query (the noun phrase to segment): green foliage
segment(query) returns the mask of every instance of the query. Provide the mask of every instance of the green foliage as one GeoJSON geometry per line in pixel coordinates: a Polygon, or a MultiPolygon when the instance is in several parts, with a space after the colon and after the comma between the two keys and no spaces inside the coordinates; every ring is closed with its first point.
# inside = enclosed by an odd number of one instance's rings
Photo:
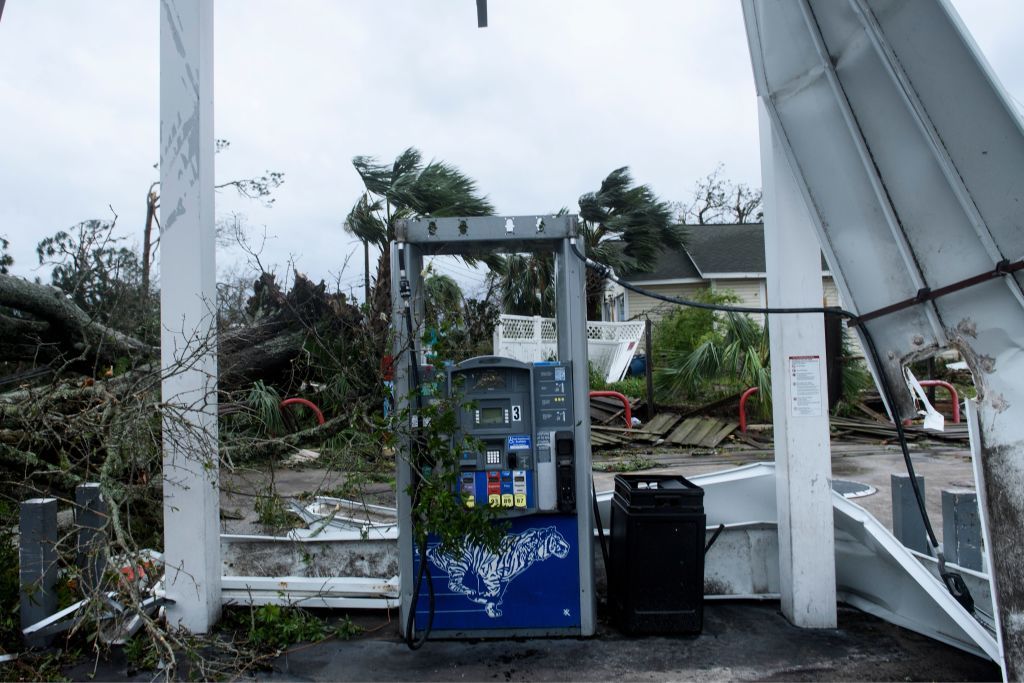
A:
{"type": "Polygon", "coordinates": [[[303,352],[294,363],[294,379],[302,386],[320,388],[314,399],[326,416],[345,415],[357,416],[378,411],[383,402],[385,394],[381,365],[383,346],[387,340],[386,334],[379,339],[367,314],[340,294],[332,303],[333,314],[312,322],[303,344],[303,352]]]}
{"type": "Polygon", "coordinates": [[[8,252],[10,245],[8,239],[4,236],[0,236],[0,274],[7,274],[10,268],[14,263],[14,259],[8,252]]]}
{"type": "Polygon", "coordinates": [[[627,377],[617,382],[612,383],[607,386],[609,390],[616,391],[630,398],[646,398],[647,392],[645,377],[636,376],[634,377],[627,377]]]}
{"type": "Polygon", "coordinates": [[[624,460],[617,462],[600,463],[594,465],[594,469],[603,472],[611,472],[624,473],[641,471],[659,467],[659,463],[649,458],[642,454],[632,454],[624,460]]]}
{"type": "MultiPolygon", "coordinates": [[[[690,307],[674,307],[653,326],[652,343],[655,360],[654,367],[658,368],[670,359],[691,353],[700,343],[713,334],[717,318],[714,311],[690,307]]],[[[739,304],[739,298],[732,293],[715,292],[705,288],[695,294],[692,299],[698,302],[712,304],[739,304]]]]}
{"type": "Polygon", "coordinates": [[[275,387],[265,385],[262,380],[257,380],[253,385],[248,394],[245,402],[251,421],[251,425],[258,437],[280,436],[286,431],[280,408],[281,397],[275,387]]]}
{"type": "Polygon", "coordinates": [[[221,628],[233,632],[236,638],[240,636],[243,641],[258,650],[280,651],[298,642],[319,641],[331,636],[332,632],[323,620],[298,607],[268,604],[247,609],[236,609],[226,610],[221,623],[221,628]]]}
{"type": "Polygon", "coordinates": [[[294,525],[298,520],[289,511],[283,500],[276,492],[271,484],[257,493],[254,504],[254,509],[257,514],[257,518],[260,524],[275,529],[283,529],[294,525]]]}
{"type": "Polygon", "coordinates": [[[411,497],[414,541],[422,547],[430,533],[438,536],[443,553],[457,554],[468,544],[478,544],[496,551],[507,530],[507,524],[498,523],[495,511],[486,505],[476,505],[470,509],[456,493],[459,489],[459,463],[463,450],[479,450],[480,442],[451,438],[456,432],[458,411],[465,402],[458,394],[458,388],[449,397],[444,387],[444,374],[439,368],[435,382],[425,383],[421,388],[422,402],[410,396],[409,407],[394,413],[393,432],[404,436],[410,445],[409,462],[413,471],[414,483],[406,490],[411,497]]]}
{"type": "MultiPolygon", "coordinates": [[[[621,272],[649,272],[655,267],[660,253],[667,249],[677,249],[683,246],[685,234],[680,226],[675,223],[671,205],[659,199],[648,185],[635,184],[628,167],[622,167],[613,171],[604,179],[596,192],[586,193],[579,198],[580,216],[579,234],[584,254],[621,272]]],[[[605,279],[593,271],[588,271],[586,287],[588,319],[599,319],[605,279]]]]}
{"type": "Polygon", "coordinates": [[[20,631],[19,602],[20,598],[19,559],[17,540],[15,533],[17,526],[17,513],[14,505],[6,501],[0,501],[0,648],[4,652],[15,652],[22,648],[22,639],[20,631]]]}
{"type": "Polygon", "coordinates": [[[580,231],[587,255],[614,268],[639,272],[651,270],[664,249],[682,247],[685,235],[678,225],[674,224],[670,204],[660,201],[648,185],[635,185],[628,167],[621,167],[611,172],[602,182],[598,191],[584,194],[579,199],[581,224],[580,231]],[[611,241],[620,241],[625,245],[621,250],[610,248],[611,241]]]}
{"type": "Polygon", "coordinates": [[[66,293],[73,302],[100,322],[145,340],[154,340],[159,336],[157,299],[152,295],[142,296],[142,265],[138,254],[133,250],[120,245],[125,239],[114,235],[116,221],[93,220],[81,221],[67,231],[60,231],[40,241],[36,248],[39,264],[52,266],[51,283],[66,293]]]}
{"type": "Polygon", "coordinates": [[[427,320],[437,325],[445,323],[457,323],[461,321],[464,298],[463,292],[457,282],[450,276],[431,272],[423,279],[423,291],[425,310],[427,320]]]}
{"type": "Polygon", "coordinates": [[[374,244],[383,250],[394,237],[395,220],[425,216],[476,216],[493,214],[493,206],[479,194],[475,181],[449,163],[434,161],[424,164],[420,151],[410,147],[400,154],[392,164],[381,163],[373,156],[355,156],[352,162],[366,189],[346,219],[345,228],[361,240],[374,244]]]}
{"type": "Polygon", "coordinates": [[[160,663],[160,653],[154,641],[143,631],[136,635],[124,645],[124,653],[129,669],[129,673],[140,670],[147,671],[156,669],[160,663]]]}
{"type": "MultiPolygon", "coordinates": [[[[706,400],[713,397],[755,386],[760,389],[751,405],[767,412],[770,402],[770,370],[767,331],[750,317],[741,314],[717,312],[694,308],[676,309],[655,326],[653,340],[655,383],[661,400],[668,402],[690,399],[706,400]]],[[[739,300],[733,294],[705,291],[695,297],[699,302],[724,304],[735,303],[739,300]]]]}
{"type": "Polygon", "coordinates": [[[494,329],[500,317],[500,308],[488,297],[481,299],[464,299],[454,281],[450,284],[435,281],[435,276],[428,279],[428,302],[426,307],[427,331],[424,344],[432,349],[431,357],[437,362],[457,362],[480,355],[489,355],[492,349],[494,329]],[[432,280],[439,291],[432,293],[429,284],[432,280]]]}
{"type": "Polygon", "coordinates": [[[621,380],[609,383],[605,379],[604,374],[597,369],[590,362],[589,367],[589,378],[590,390],[594,391],[601,390],[605,390],[616,391],[630,398],[641,398],[646,397],[646,381],[644,377],[627,377],[621,380]]]}
{"type": "MultiPolygon", "coordinates": [[[[682,247],[685,234],[674,221],[672,207],[668,202],[661,201],[647,185],[635,184],[628,167],[621,167],[613,171],[603,180],[599,189],[582,195],[578,200],[580,211],[579,239],[582,251],[588,256],[619,271],[646,272],[653,269],[663,249],[682,247]]],[[[489,279],[496,289],[504,312],[508,314],[554,316],[554,260],[550,254],[513,254],[487,260],[491,271],[489,279]]],[[[599,319],[600,303],[604,286],[604,278],[588,269],[586,283],[587,314],[589,319],[599,319]]]]}
{"type": "Polygon", "coordinates": [[[344,617],[330,627],[331,634],[336,638],[343,640],[349,640],[363,632],[363,629],[354,623],[347,614],[344,617]]]}
{"type": "Polygon", "coordinates": [[[508,314],[553,317],[555,313],[554,262],[551,254],[510,254],[503,257],[495,257],[487,261],[489,266],[488,281],[497,294],[502,311],[508,314]]]}

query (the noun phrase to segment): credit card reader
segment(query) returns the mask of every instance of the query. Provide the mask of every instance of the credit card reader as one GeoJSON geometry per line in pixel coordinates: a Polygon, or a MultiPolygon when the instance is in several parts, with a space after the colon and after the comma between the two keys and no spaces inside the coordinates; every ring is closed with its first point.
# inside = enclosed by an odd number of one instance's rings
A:
{"type": "Polygon", "coordinates": [[[451,395],[459,397],[458,433],[455,440],[466,445],[460,456],[459,491],[465,506],[487,505],[508,517],[547,512],[571,513],[575,511],[575,460],[573,442],[572,368],[568,363],[552,362],[529,364],[507,358],[486,356],[470,359],[448,369],[448,384],[451,395]]]}

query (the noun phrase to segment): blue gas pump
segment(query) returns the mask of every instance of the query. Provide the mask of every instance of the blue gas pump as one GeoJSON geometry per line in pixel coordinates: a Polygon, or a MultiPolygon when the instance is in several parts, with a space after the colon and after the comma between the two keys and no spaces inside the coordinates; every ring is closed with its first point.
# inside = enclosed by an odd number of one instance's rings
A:
{"type": "Polygon", "coordinates": [[[532,363],[492,356],[472,358],[446,369],[448,392],[459,392],[456,442],[475,444],[460,454],[457,495],[467,506],[488,506],[508,529],[496,551],[469,543],[455,556],[443,552],[437,538],[429,538],[424,552],[414,543],[408,487],[413,478],[408,457],[397,457],[399,501],[400,626],[406,639],[426,637],[592,636],[596,628],[593,565],[593,529],[584,279],[584,265],[572,252],[576,222],[571,215],[432,219],[400,223],[392,250],[394,308],[395,356],[412,362],[395,362],[396,397],[400,403],[410,396],[412,363],[422,362],[417,344],[422,316],[421,282],[422,256],[429,254],[477,255],[498,252],[549,251],[555,253],[557,301],[558,360],[532,363]],[[417,582],[429,575],[429,587],[417,582]]]}

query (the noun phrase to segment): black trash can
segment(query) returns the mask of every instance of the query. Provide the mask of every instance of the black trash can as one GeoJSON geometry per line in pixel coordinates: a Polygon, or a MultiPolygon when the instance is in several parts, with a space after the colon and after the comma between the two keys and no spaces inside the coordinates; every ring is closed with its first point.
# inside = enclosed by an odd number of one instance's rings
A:
{"type": "Polygon", "coordinates": [[[704,491],[680,475],[616,475],[611,514],[611,538],[609,570],[609,606],[613,623],[624,632],[632,634],[699,634],[703,624],[704,545],[706,518],[703,505],[704,491]]]}

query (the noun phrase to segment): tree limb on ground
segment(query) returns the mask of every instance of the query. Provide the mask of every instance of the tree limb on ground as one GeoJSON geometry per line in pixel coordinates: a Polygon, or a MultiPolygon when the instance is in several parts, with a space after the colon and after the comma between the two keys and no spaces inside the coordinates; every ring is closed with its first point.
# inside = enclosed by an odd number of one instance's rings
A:
{"type": "Polygon", "coordinates": [[[97,350],[98,355],[107,359],[119,356],[158,356],[159,349],[123,333],[100,324],[90,318],[88,314],[72,302],[58,288],[33,282],[7,274],[0,274],[0,305],[29,314],[52,327],[60,330],[68,341],[84,341],[97,350]]]}

